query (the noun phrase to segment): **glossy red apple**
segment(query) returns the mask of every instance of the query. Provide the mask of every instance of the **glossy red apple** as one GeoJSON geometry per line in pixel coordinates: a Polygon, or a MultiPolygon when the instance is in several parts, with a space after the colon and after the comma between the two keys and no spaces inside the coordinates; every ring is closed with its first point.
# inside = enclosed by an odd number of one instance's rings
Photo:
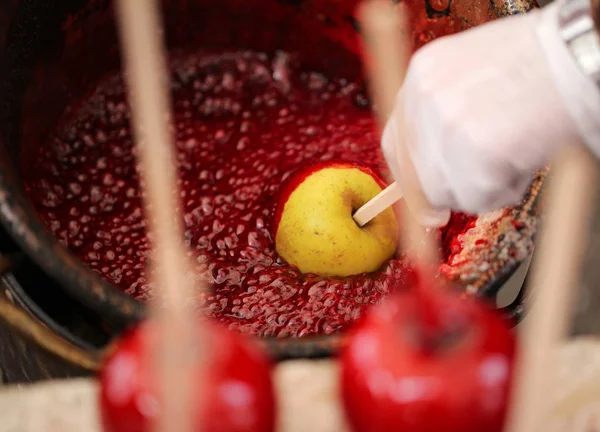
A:
{"type": "Polygon", "coordinates": [[[511,386],[511,379],[516,346],[515,336],[506,322],[498,313],[478,300],[461,298],[451,294],[435,294],[436,319],[423,326],[423,299],[414,292],[400,294],[377,305],[367,313],[351,334],[348,345],[341,354],[342,372],[342,395],[347,417],[354,431],[359,432],[371,431],[440,432],[502,432],[511,386]]]}
{"type": "MultiPolygon", "coordinates": [[[[275,427],[275,399],[271,376],[271,366],[268,360],[256,349],[237,335],[219,326],[212,326],[208,339],[211,357],[208,366],[208,381],[205,385],[205,404],[194,411],[198,414],[197,430],[204,432],[271,432],[275,427]]],[[[158,410],[157,401],[151,379],[141,366],[146,337],[152,329],[152,324],[144,323],[125,334],[107,360],[99,376],[100,384],[100,410],[102,422],[106,431],[115,432],[149,432],[152,418],[157,415],[158,410]]]]}

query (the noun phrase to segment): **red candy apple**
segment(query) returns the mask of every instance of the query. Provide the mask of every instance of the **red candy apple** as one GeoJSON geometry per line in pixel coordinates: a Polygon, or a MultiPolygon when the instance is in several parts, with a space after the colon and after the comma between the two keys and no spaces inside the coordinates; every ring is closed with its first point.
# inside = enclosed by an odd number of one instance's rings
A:
{"type": "MultiPolygon", "coordinates": [[[[275,429],[275,398],[271,378],[271,366],[263,355],[239,336],[219,326],[212,326],[208,339],[211,357],[209,361],[204,391],[206,403],[193,412],[198,415],[197,430],[204,432],[269,432],[275,429]]],[[[100,374],[100,409],[104,430],[112,432],[145,432],[150,430],[150,421],[157,413],[158,409],[153,386],[147,372],[142,372],[142,357],[146,345],[144,342],[152,326],[146,322],[125,334],[107,360],[100,374]]]]}
{"type": "Polygon", "coordinates": [[[478,300],[461,298],[452,294],[435,294],[434,304],[435,310],[423,313],[423,297],[414,292],[407,292],[388,299],[371,309],[351,334],[348,345],[341,354],[342,370],[342,394],[348,419],[354,431],[457,432],[501,432],[508,403],[516,344],[514,335],[505,321],[498,313],[478,300]]]}

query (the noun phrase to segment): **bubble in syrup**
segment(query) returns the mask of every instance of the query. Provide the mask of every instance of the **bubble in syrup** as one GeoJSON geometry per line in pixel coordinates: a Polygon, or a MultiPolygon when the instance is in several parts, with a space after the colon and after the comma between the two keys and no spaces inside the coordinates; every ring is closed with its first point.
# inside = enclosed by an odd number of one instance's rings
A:
{"type": "MultiPolygon", "coordinates": [[[[172,74],[176,117],[171,129],[176,133],[180,190],[187,196],[184,201],[185,241],[195,265],[195,279],[220,282],[208,295],[193,293],[189,307],[207,307],[209,315],[237,330],[275,336],[280,335],[296,336],[336,329],[354,317],[370,295],[360,280],[329,293],[321,289],[317,277],[300,275],[276,255],[269,229],[272,209],[282,183],[300,165],[328,158],[364,162],[377,166],[382,163],[380,156],[372,156],[377,145],[369,109],[357,117],[355,99],[360,87],[354,90],[351,81],[333,80],[306,70],[299,72],[296,60],[281,52],[271,61],[269,56],[246,52],[210,57],[197,55],[179,62],[172,74]],[[323,298],[327,295],[348,297],[347,304],[323,306],[323,298]],[[332,96],[328,102],[320,99],[324,90],[332,96]]],[[[133,144],[128,120],[130,115],[122,82],[116,81],[94,92],[92,106],[98,106],[98,113],[73,108],[78,121],[66,126],[64,135],[57,136],[66,155],[60,160],[52,153],[47,163],[46,184],[38,186],[41,196],[56,194],[56,208],[36,207],[41,212],[55,214],[46,218],[55,235],[105,278],[141,301],[154,297],[148,266],[150,245],[140,201],[142,191],[136,171],[136,148],[133,144]],[[76,235],[72,235],[69,225],[75,218],[80,226],[76,235]],[[64,187],[68,195],[54,189],[55,184],[64,187]],[[85,134],[90,137],[93,147],[86,147],[85,134]]],[[[393,278],[397,273],[382,271],[381,278],[393,278]]],[[[379,282],[371,290],[379,296],[378,289],[386,285],[379,282]]]]}

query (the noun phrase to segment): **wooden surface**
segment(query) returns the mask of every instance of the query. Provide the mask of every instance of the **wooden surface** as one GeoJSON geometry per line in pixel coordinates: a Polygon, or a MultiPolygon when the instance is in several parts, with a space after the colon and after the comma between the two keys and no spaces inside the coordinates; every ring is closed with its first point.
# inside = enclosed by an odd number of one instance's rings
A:
{"type": "MultiPolygon", "coordinates": [[[[97,388],[94,381],[82,379],[41,384],[28,387],[7,387],[0,392],[0,432],[100,432],[96,402],[97,388]]],[[[332,360],[321,361],[301,361],[285,362],[279,365],[275,373],[280,405],[279,432],[347,432],[342,412],[337,399],[337,365],[332,360]]],[[[555,390],[552,397],[553,412],[548,417],[543,432],[600,432],[600,339],[578,338],[563,346],[557,354],[559,367],[555,376],[555,390]]]]}

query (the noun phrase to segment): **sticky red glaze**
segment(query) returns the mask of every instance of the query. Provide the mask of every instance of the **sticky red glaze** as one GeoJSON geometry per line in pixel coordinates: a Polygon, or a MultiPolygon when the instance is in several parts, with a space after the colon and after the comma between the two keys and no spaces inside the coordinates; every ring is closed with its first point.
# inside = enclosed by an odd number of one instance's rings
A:
{"type": "Polygon", "coordinates": [[[371,431],[452,432],[502,432],[510,393],[516,344],[515,337],[502,317],[479,301],[446,294],[435,299],[442,306],[436,310],[445,326],[457,325],[469,332],[460,342],[444,350],[421,349],[421,340],[417,334],[411,332],[418,321],[418,297],[408,292],[390,298],[373,308],[352,331],[348,345],[341,354],[342,374],[342,394],[346,414],[355,432],[371,431]]]}
{"type": "MultiPolygon", "coordinates": [[[[384,177],[388,175],[369,106],[362,84],[339,77],[333,78],[305,69],[297,59],[282,53],[270,55],[250,51],[215,55],[197,54],[173,60],[171,77],[174,105],[174,126],[186,241],[198,277],[213,284],[212,294],[190,293],[190,307],[205,306],[208,314],[235,330],[258,335],[282,337],[332,333],[352,323],[368,305],[395,290],[411,284],[411,271],[398,259],[391,260],[376,273],[341,279],[329,279],[299,273],[281,260],[275,252],[272,232],[273,212],[283,183],[296,172],[318,163],[341,163],[355,165],[384,177]]],[[[89,97],[70,109],[49,145],[41,148],[34,165],[25,171],[26,186],[34,206],[52,233],[97,273],[132,296],[144,301],[153,295],[147,268],[149,249],[129,120],[130,114],[119,77],[109,77],[89,97]]],[[[445,262],[449,264],[460,245],[453,240],[468,228],[471,218],[456,214],[442,235],[445,262]]]]}
{"type": "MultiPolygon", "coordinates": [[[[203,405],[193,410],[198,416],[195,430],[205,432],[269,432],[275,429],[276,402],[271,377],[271,365],[262,354],[237,335],[218,326],[214,326],[212,332],[207,333],[210,359],[207,364],[208,375],[202,375],[206,399],[203,405]]],[[[100,391],[100,414],[104,429],[108,432],[146,432],[157,413],[157,399],[148,366],[143,360],[147,342],[151,334],[151,325],[144,323],[124,335],[106,361],[99,375],[100,391]]],[[[199,369],[197,379],[201,377],[199,369]]]]}
{"type": "Polygon", "coordinates": [[[463,241],[463,234],[475,226],[477,221],[477,217],[459,213],[452,213],[450,220],[446,228],[440,232],[440,242],[442,250],[442,256],[448,258],[448,264],[453,264],[452,259],[461,252],[464,246],[463,241]]]}

